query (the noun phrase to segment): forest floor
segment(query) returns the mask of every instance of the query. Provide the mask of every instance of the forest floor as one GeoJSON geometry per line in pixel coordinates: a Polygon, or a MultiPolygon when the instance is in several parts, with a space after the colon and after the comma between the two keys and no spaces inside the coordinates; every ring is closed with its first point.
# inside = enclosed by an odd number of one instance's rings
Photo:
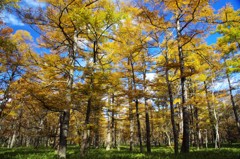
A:
{"type": "MultiPolygon", "coordinates": [[[[170,147],[152,147],[152,153],[139,153],[137,147],[133,152],[129,152],[128,147],[122,146],[120,151],[115,149],[108,151],[104,149],[90,149],[88,153],[84,159],[240,159],[240,144],[234,144],[230,145],[224,145],[221,149],[207,148],[209,149],[204,148],[199,150],[194,149],[196,148],[191,148],[191,152],[188,154],[180,154],[176,157],[173,153],[173,149],[170,147]]],[[[4,148],[0,148],[0,159],[55,159],[57,158],[56,154],[54,150],[49,148],[40,148],[36,149],[32,148],[16,148],[10,149],[4,148]]],[[[68,150],[67,159],[79,159],[80,157],[79,151],[79,147],[75,146],[69,146],[68,150]]]]}

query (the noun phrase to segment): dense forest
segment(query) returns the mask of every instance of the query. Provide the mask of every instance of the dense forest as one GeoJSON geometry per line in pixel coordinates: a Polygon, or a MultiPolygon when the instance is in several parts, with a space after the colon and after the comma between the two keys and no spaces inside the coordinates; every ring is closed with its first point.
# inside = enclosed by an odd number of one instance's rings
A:
{"type": "Polygon", "coordinates": [[[34,8],[23,6],[19,0],[0,0],[0,12],[6,12],[17,15],[26,26],[31,27],[32,31],[16,29],[0,19],[0,141],[1,147],[13,148],[20,147],[31,147],[35,148],[46,147],[55,149],[59,158],[66,158],[67,146],[77,146],[78,158],[84,158],[90,150],[104,148],[107,152],[113,149],[121,151],[121,145],[125,145],[128,152],[137,151],[141,153],[150,153],[154,147],[167,146],[171,147],[175,155],[189,153],[192,147],[202,149],[212,146],[217,149],[226,143],[231,144],[239,142],[240,136],[240,91],[239,87],[240,55],[240,9],[236,10],[230,3],[217,10],[212,6],[219,1],[209,0],[134,0],[130,1],[116,0],[42,0],[36,3],[45,3],[34,8]],[[32,37],[33,31],[38,37],[32,37]],[[216,40],[211,40],[214,35],[216,40]]]}

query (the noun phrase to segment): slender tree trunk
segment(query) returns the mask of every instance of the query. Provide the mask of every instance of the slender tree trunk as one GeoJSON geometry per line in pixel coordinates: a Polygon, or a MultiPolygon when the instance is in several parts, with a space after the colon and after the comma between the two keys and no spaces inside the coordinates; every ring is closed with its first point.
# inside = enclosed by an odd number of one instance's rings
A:
{"type": "Polygon", "coordinates": [[[99,135],[100,137],[99,132],[99,125],[100,123],[99,122],[100,118],[99,120],[100,110],[98,106],[94,109],[96,110],[95,115],[95,122],[96,126],[94,130],[94,135],[95,133],[94,140],[94,146],[95,148],[99,148],[99,135]]]}
{"type": "Polygon", "coordinates": [[[208,132],[206,128],[205,131],[205,148],[208,148],[208,132]]]}
{"type": "Polygon", "coordinates": [[[12,136],[10,136],[7,142],[7,148],[10,148],[11,143],[12,139],[12,136]]]}
{"type": "Polygon", "coordinates": [[[199,113],[198,102],[196,100],[196,91],[197,89],[195,85],[193,89],[194,99],[195,105],[193,109],[194,109],[193,112],[193,117],[194,119],[192,120],[195,120],[195,141],[197,149],[199,150],[202,144],[201,143],[201,133],[199,125],[199,113]]]}
{"type": "Polygon", "coordinates": [[[181,36],[181,31],[180,22],[178,18],[177,21],[177,31],[178,49],[178,53],[180,66],[180,70],[181,90],[182,106],[183,122],[183,135],[181,151],[183,153],[188,153],[189,151],[189,137],[190,139],[189,130],[189,114],[188,109],[186,105],[186,96],[185,83],[186,79],[185,74],[184,57],[182,46],[180,43],[180,39],[182,35],[181,36]]]}
{"type": "Polygon", "coordinates": [[[175,122],[174,115],[174,109],[173,100],[172,91],[171,84],[170,84],[168,79],[166,80],[168,80],[167,84],[168,82],[168,87],[169,99],[170,103],[171,117],[171,121],[173,133],[174,141],[174,150],[175,154],[178,154],[178,133],[175,122]]]}
{"type": "Polygon", "coordinates": [[[154,110],[150,107],[150,115],[151,121],[150,119],[151,123],[151,127],[150,125],[151,131],[152,142],[153,140],[155,144],[156,142],[155,135],[154,134],[154,130],[155,130],[153,118],[154,118],[153,115],[154,110]]]}
{"type": "MultiPolygon", "coordinates": [[[[193,82],[190,78],[188,81],[188,96],[195,101],[195,97],[196,91],[194,90],[195,88],[193,86],[193,82]]],[[[190,110],[189,113],[190,111],[189,119],[190,117],[189,121],[190,125],[195,126],[193,125],[197,125],[194,123],[198,121],[193,120],[195,119],[194,115],[195,117],[195,111],[194,107],[195,108],[193,104],[190,104],[189,106],[190,110]]],[[[196,146],[196,141],[195,136],[196,138],[196,133],[193,128],[190,132],[190,143],[192,146],[196,146]]]]}
{"type": "Polygon", "coordinates": [[[67,140],[69,125],[69,120],[70,114],[69,110],[65,110],[61,113],[60,118],[60,132],[59,136],[58,151],[58,155],[60,159],[65,159],[66,157],[67,144],[67,140]]]}
{"type": "Polygon", "coordinates": [[[122,137],[121,133],[122,135],[123,126],[123,122],[120,121],[119,124],[119,130],[117,132],[117,148],[119,152],[120,150],[120,146],[122,143],[122,137]]]}
{"type": "Polygon", "coordinates": [[[142,154],[143,150],[142,139],[141,132],[141,128],[140,119],[139,115],[140,117],[139,112],[139,103],[137,98],[135,102],[136,112],[137,124],[138,134],[138,138],[140,147],[140,151],[142,154]]]}
{"type": "Polygon", "coordinates": [[[26,138],[26,147],[29,147],[30,145],[30,137],[28,135],[26,138]]]}
{"type": "MultiPolygon", "coordinates": [[[[174,150],[175,154],[178,154],[178,133],[175,122],[174,113],[173,95],[172,90],[171,82],[169,80],[169,72],[168,68],[166,68],[165,73],[166,80],[168,89],[168,93],[170,106],[171,116],[171,121],[173,133],[174,141],[174,150]]],[[[168,54],[167,51],[165,57],[166,62],[166,66],[169,62],[168,61],[168,54]]],[[[168,45],[166,50],[168,51],[168,45]]]]}
{"type": "Polygon", "coordinates": [[[165,134],[167,138],[167,146],[171,146],[171,138],[168,132],[165,132],[165,134]]]}
{"type": "Polygon", "coordinates": [[[117,148],[118,146],[118,135],[117,130],[118,124],[115,120],[114,131],[114,147],[117,148]]]}
{"type": "MultiPolygon", "coordinates": [[[[58,146],[59,146],[58,142],[59,136],[59,131],[60,127],[58,126],[57,126],[55,131],[54,134],[54,139],[52,147],[53,148],[56,150],[58,150],[58,146]]],[[[60,121],[59,124],[60,126],[60,121]]]]}
{"type": "MultiPolygon", "coordinates": [[[[189,114],[187,106],[185,104],[186,101],[185,96],[185,77],[181,77],[181,87],[182,105],[183,121],[183,136],[182,143],[181,152],[186,153],[190,152],[189,151],[189,143],[190,137],[189,133],[190,135],[189,124],[189,114]]],[[[182,70],[181,72],[183,72],[182,70]]]]}
{"type": "MultiPolygon", "coordinates": [[[[115,122],[114,129],[114,137],[115,135],[114,140],[115,138],[114,143],[114,147],[118,149],[120,148],[119,146],[121,145],[119,145],[121,140],[120,141],[120,137],[121,129],[120,131],[118,130],[122,128],[121,127],[121,122],[118,122],[119,117],[118,113],[116,113],[116,117],[115,115],[116,118],[114,124],[115,122]]],[[[119,111],[119,98],[117,98],[116,101],[116,109],[115,107],[116,111],[117,112],[119,111]]]]}
{"type": "Polygon", "coordinates": [[[60,133],[59,142],[58,155],[60,159],[65,159],[66,157],[67,141],[67,137],[68,135],[69,125],[70,111],[69,110],[65,110],[61,113],[60,120],[60,133]]]}
{"type": "Polygon", "coordinates": [[[108,96],[108,114],[107,119],[108,117],[107,133],[106,149],[108,152],[111,148],[112,143],[111,145],[112,140],[111,137],[112,137],[111,132],[112,134],[111,124],[111,120],[110,109],[112,108],[111,105],[112,105],[111,100],[110,93],[108,96]]]}
{"type": "MultiPolygon", "coordinates": [[[[23,139],[21,134],[23,133],[21,133],[22,129],[22,125],[24,124],[22,120],[23,118],[23,109],[20,109],[19,113],[19,117],[18,122],[19,120],[18,131],[18,136],[19,140],[18,138],[19,143],[18,143],[21,147],[22,145],[22,139],[23,139]]],[[[22,106],[22,103],[21,104],[22,106]]]]}
{"type": "Polygon", "coordinates": [[[139,111],[139,104],[137,92],[136,83],[135,77],[134,64],[132,60],[133,60],[131,56],[131,58],[130,61],[132,74],[133,86],[134,87],[135,103],[136,113],[137,123],[138,137],[140,149],[141,154],[143,151],[143,147],[142,143],[141,130],[140,118],[139,111]]]}
{"type": "MultiPolygon", "coordinates": [[[[151,132],[150,127],[149,112],[149,106],[147,100],[147,90],[146,75],[146,68],[143,72],[144,89],[144,93],[145,93],[144,97],[145,113],[145,117],[146,133],[146,142],[147,152],[150,153],[151,151],[151,137],[150,130],[151,132]]],[[[144,67],[145,69],[146,67],[145,56],[144,58],[143,56],[144,65],[143,63],[144,67]]]]}
{"type": "Polygon", "coordinates": [[[197,107],[196,107],[194,107],[195,111],[194,109],[194,116],[196,121],[195,125],[196,129],[196,146],[198,150],[200,148],[201,136],[199,125],[198,109],[197,107]]]}
{"type": "Polygon", "coordinates": [[[218,117],[214,116],[215,109],[214,108],[212,109],[210,101],[208,97],[209,96],[206,82],[204,80],[204,84],[206,99],[208,108],[210,121],[212,129],[213,135],[213,139],[215,144],[215,148],[218,148],[219,137],[218,132],[218,123],[216,118],[218,117]],[[218,134],[218,138],[217,136],[218,134]]]}
{"type": "Polygon", "coordinates": [[[90,115],[92,103],[92,96],[90,96],[87,103],[87,108],[86,115],[85,119],[84,126],[85,127],[83,133],[83,138],[80,149],[80,155],[83,157],[85,155],[89,140],[89,136],[88,133],[89,129],[88,126],[90,122],[90,115]]]}
{"type": "Polygon", "coordinates": [[[58,153],[58,157],[61,159],[66,159],[67,144],[67,140],[69,128],[70,112],[70,108],[71,110],[73,106],[72,103],[72,98],[71,93],[72,95],[73,80],[74,74],[75,58],[75,54],[77,51],[77,45],[76,47],[77,41],[77,34],[75,30],[74,37],[74,43],[72,44],[72,48],[69,48],[69,53],[68,55],[69,59],[69,63],[70,69],[68,70],[67,89],[66,99],[68,104],[69,108],[64,109],[63,112],[60,113],[60,131],[59,142],[58,153]]]}
{"type": "MultiPolygon", "coordinates": [[[[133,92],[132,85],[132,79],[131,81],[130,77],[128,77],[128,84],[129,96],[128,94],[129,98],[128,96],[129,110],[129,114],[130,130],[130,143],[129,147],[130,145],[129,150],[132,151],[133,151],[133,147],[134,141],[133,143],[134,137],[134,118],[133,113],[132,98],[132,90],[133,92]]],[[[128,65],[130,65],[130,59],[128,59],[128,65]]],[[[128,69],[128,72],[131,73],[131,71],[132,70],[128,69]]]]}
{"type": "Polygon", "coordinates": [[[199,145],[199,149],[203,147],[203,142],[201,130],[200,128],[198,133],[199,145]]]}
{"type": "MultiPolygon", "coordinates": [[[[194,125],[194,121],[193,114],[194,116],[193,111],[193,105],[190,104],[189,106],[190,108],[190,112],[189,110],[190,114],[190,125],[193,126],[194,125]]],[[[192,128],[190,131],[190,145],[193,146],[194,144],[194,131],[192,128]]]]}
{"type": "Polygon", "coordinates": [[[15,133],[17,133],[15,129],[14,132],[11,138],[11,140],[9,148],[13,148],[14,145],[16,141],[16,138],[17,134],[15,133]]]}
{"type": "Polygon", "coordinates": [[[145,99],[145,115],[146,129],[146,140],[147,152],[150,153],[151,151],[151,147],[150,132],[150,125],[149,114],[149,110],[148,106],[149,108],[146,97],[145,99]]]}
{"type": "Polygon", "coordinates": [[[129,100],[129,113],[130,127],[130,151],[133,151],[133,147],[134,141],[133,143],[134,137],[134,121],[133,110],[131,102],[129,100]]]}
{"type": "Polygon", "coordinates": [[[115,137],[116,139],[115,133],[116,135],[115,130],[115,116],[114,118],[115,114],[115,109],[114,111],[115,107],[114,106],[115,102],[114,95],[113,93],[112,98],[111,113],[111,140],[112,138],[111,144],[113,148],[117,148],[115,146],[115,137]]]}
{"type": "Polygon", "coordinates": [[[93,94],[95,88],[94,83],[94,74],[97,61],[97,55],[98,45],[98,41],[94,41],[93,44],[93,64],[91,70],[89,89],[90,93],[88,100],[86,115],[85,121],[84,124],[85,129],[83,133],[83,137],[80,149],[80,153],[81,157],[84,157],[89,143],[89,135],[90,129],[89,131],[88,125],[90,122],[90,118],[91,110],[92,106],[93,94]]]}
{"type": "Polygon", "coordinates": [[[108,111],[108,120],[107,133],[107,140],[106,145],[107,143],[106,147],[106,149],[108,152],[111,148],[111,125],[110,118],[110,114],[108,111]]]}
{"type": "Polygon", "coordinates": [[[181,105],[177,104],[176,103],[176,107],[177,107],[179,112],[178,115],[180,119],[178,126],[178,134],[183,134],[183,116],[182,109],[181,105]]]}
{"type": "Polygon", "coordinates": [[[232,106],[234,114],[237,127],[239,135],[240,137],[240,120],[239,119],[237,107],[234,100],[233,93],[232,94],[233,87],[232,87],[229,74],[226,72],[227,76],[228,83],[230,96],[232,106]]]}
{"type": "MultiPolygon", "coordinates": [[[[218,115],[217,117],[216,109],[215,108],[213,114],[214,112],[215,125],[215,131],[216,135],[215,142],[215,148],[220,148],[220,141],[219,128],[218,115]]],[[[214,93],[212,93],[213,98],[214,97],[214,93]]]]}

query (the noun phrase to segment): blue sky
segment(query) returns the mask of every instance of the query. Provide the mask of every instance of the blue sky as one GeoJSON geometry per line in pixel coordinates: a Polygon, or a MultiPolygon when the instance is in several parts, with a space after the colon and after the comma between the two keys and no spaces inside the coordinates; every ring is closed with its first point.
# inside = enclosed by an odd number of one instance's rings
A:
{"type": "Polygon", "coordinates": [[[230,3],[234,8],[236,10],[240,8],[240,0],[217,0],[215,4],[212,6],[217,10],[221,8],[227,4],[228,3],[230,3]]]}
{"type": "MultiPolygon", "coordinates": [[[[217,0],[215,4],[214,3],[213,7],[216,11],[220,9],[225,6],[225,5],[229,3],[230,4],[234,7],[235,10],[240,9],[240,0],[217,0]]],[[[220,35],[216,33],[211,35],[207,38],[207,43],[210,44],[211,44],[215,43],[217,39],[220,35]]]]}
{"type": "MultiPolygon", "coordinates": [[[[11,14],[5,11],[3,11],[0,15],[1,19],[3,19],[4,23],[8,26],[12,28],[13,28],[14,32],[18,31],[16,30],[24,30],[29,31],[35,42],[36,42],[37,39],[40,35],[32,29],[29,25],[25,24],[19,19],[17,15],[13,13],[11,14]]],[[[35,8],[40,6],[41,7],[45,7],[46,5],[46,4],[42,2],[38,2],[37,0],[21,0],[21,3],[19,4],[20,8],[31,7],[31,8],[35,8]]],[[[38,53],[47,52],[49,51],[45,49],[34,48],[38,53]]]]}

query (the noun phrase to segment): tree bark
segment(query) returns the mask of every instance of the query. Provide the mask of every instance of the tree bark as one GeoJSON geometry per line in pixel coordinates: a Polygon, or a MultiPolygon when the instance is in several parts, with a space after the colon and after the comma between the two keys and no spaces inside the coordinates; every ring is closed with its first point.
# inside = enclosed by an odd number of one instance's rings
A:
{"type": "Polygon", "coordinates": [[[89,134],[88,136],[90,129],[89,131],[88,125],[90,122],[90,118],[92,103],[93,93],[92,93],[94,90],[94,78],[95,66],[97,62],[97,55],[98,45],[98,41],[94,41],[93,44],[93,63],[90,77],[90,81],[89,88],[90,92],[88,100],[86,115],[85,121],[84,124],[84,128],[83,137],[80,149],[80,153],[81,157],[85,157],[84,156],[89,143],[89,134]]]}
{"type": "Polygon", "coordinates": [[[136,84],[135,73],[134,68],[134,64],[132,60],[133,60],[131,56],[131,58],[130,61],[132,74],[132,78],[134,90],[135,102],[136,115],[137,123],[138,137],[140,149],[141,154],[143,151],[143,147],[142,143],[141,130],[140,118],[139,111],[139,104],[137,91],[136,84]]]}
{"type": "Polygon", "coordinates": [[[107,133],[106,149],[108,152],[111,148],[112,144],[112,135],[111,122],[111,118],[110,111],[112,103],[111,102],[111,98],[109,93],[108,96],[108,110],[107,114],[108,112],[107,118],[108,118],[107,133]]]}
{"type": "Polygon", "coordinates": [[[199,122],[198,109],[197,107],[194,107],[194,115],[196,122],[195,121],[196,133],[195,131],[196,135],[196,146],[198,150],[201,146],[200,141],[201,143],[201,134],[199,126],[199,122]]]}
{"type": "Polygon", "coordinates": [[[132,151],[133,151],[133,147],[134,141],[133,143],[134,137],[134,121],[133,110],[131,102],[129,100],[129,113],[130,127],[130,145],[129,150],[132,151]]]}
{"type": "MultiPolygon", "coordinates": [[[[171,121],[173,133],[174,141],[174,153],[177,154],[178,154],[178,133],[175,122],[174,113],[173,95],[172,90],[171,82],[169,80],[169,71],[167,67],[166,66],[165,72],[166,81],[168,90],[169,101],[170,105],[171,117],[171,121]]],[[[167,65],[169,62],[168,55],[167,51],[165,56],[166,64],[167,65]]],[[[168,45],[166,49],[168,52],[168,45]]]]}
{"type": "Polygon", "coordinates": [[[119,145],[118,140],[118,136],[117,129],[118,125],[116,121],[115,120],[114,129],[114,147],[117,148],[118,148],[118,143],[119,145]]]}
{"type": "Polygon", "coordinates": [[[220,142],[219,129],[218,119],[217,114],[215,108],[214,111],[214,117],[216,122],[215,127],[216,136],[215,141],[215,148],[220,148],[220,142]]]}
{"type": "Polygon", "coordinates": [[[123,130],[123,122],[119,122],[119,129],[120,130],[116,131],[117,135],[117,150],[120,151],[120,146],[122,143],[122,137],[121,133],[123,130]]]}
{"type": "Polygon", "coordinates": [[[89,128],[88,128],[90,121],[90,116],[92,101],[92,96],[90,96],[87,103],[87,108],[85,120],[84,125],[83,137],[80,149],[80,155],[83,157],[85,155],[89,140],[89,136],[88,134],[89,128]]]}
{"type": "Polygon", "coordinates": [[[150,153],[151,151],[151,143],[150,136],[151,138],[150,133],[150,127],[149,112],[149,107],[148,109],[149,105],[148,107],[147,99],[145,97],[145,115],[146,129],[146,140],[147,152],[150,153]]]}
{"type": "Polygon", "coordinates": [[[14,145],[16,141],[16,135],[17,137],[16,130],[14,130],[14,132],[11,138],[11,140],[9,148],[13,148],[14,145]]]}
{"type": "MultiPolygon", "coordinates": [[[[145,93],[144,97],[145,113],[145,117],[146,133],[146,142],[147,152],[150,153],[151,151],[151,137],[150,130],[151,132],[150,127],[149,112],[149,106],[147,100],[147,88],[146,73],[146,69],[144,69],[143,74],[144,90],[144,95],[145,93]]],[[[143,57],[143,67],[146,68],[147,68],[146,64],[145,57],[143,57]]]]}
{"type": "Polygon", "coordinates": [[[214,140],[215,148],[218,148],[219,146],[219,142],[218,123],[217,118],[215,113],[214,115],[215,109],[215,108],[212,109],[210,101],[208,96],[209,96],[206,82],[204,80],[204,86],[206,98],[207,104],[209,115],[211,125],[212,129],[213,135],[214,140]]]}
{"type": "Polygon", "coordinates": [[[234,114],[237,127],[239,136],[240,136],[240,120],[239,119],[237,107],[234,100],[233,93],[232,94],[233,87],[232,87],[229,74],[226,72],[227,76],[228,83],[230,96],[232,106],[234,114]]]}
{"type": "Polygon", "coordinates": [[[183,135],[181,151],[183,153],[188,153],[189,151],[189,137],[190,139],[189,130],[189,114],[187,106],[185,105],[186,101],[186,96],[185,83],[186,79],[185,75],[184,56],[182,46],[180,43],[180,39],[182,35],[181,34],[181,30],[180,21],[178,18],[176,22],[177,24],[177,34],[178,48],[178,52],[180,67],[180,73],[181,93],[182,105],[183,123],[183,135]]]}
{"type": "Polygon", "coordinates": [[[66,100],[69,106],[69,107],[64,109],[63,112],[60,113],[60,131],[58,153],[58,157],[61,159],[66,159],[67,144],[67,140],[69,128],[70,112],[70,108],[71,110],[73,106],[72,103],[72,93],[73,81],[74,73],[75,59],[75,55],[77,51],[77,33],[75,30],[74,35],[74,43],[72,43],[72,47],[70,48],[68,53],[69,63],[70,69],[68,70],[67,89],[66,100]]]}
{"type": "Polygon", "coordinates": [[[135,102],[136,112],[137,122],[138,136],[139,143],[140,149],[141,154],[143,151],[142,139],[141,132],[140,116],[139,113],[139,102],[137,98],[135,102]]]}
{"type": "Polygon", "coordinates": [[[108,111],[108,121],[107,132],[107,136],[106,149],[108,152],[111,148],[111,123],[110,118],[110,114],[108,111]]]}
{"type": "Polygon", "coordinates": [[[94,146],[95,148],[99,148],[99,144],[100,136],[99,131],[100,130],[99,127],[100,122],[99,124],[100,117],[99,117],[101,112],[99,111],[101,111],[98,106],[96,107],[95,108],[96,112],[95,113],[95,121],[96,127],[94,129],[94,135],[95,133],[94,138],[94,146]]]}
{"type": "Polygon", "coordinates": [[[166,130],[165,134],[167,138],[167,146],[171,146],[171,139],[170,135],[166,130]]]}
{"type": "Polygon", "coordinates": [[[112,94],[112,98],[111,113],[111,140],[112,138],[111,144],[113,148],[116,148],[115,143],[116,143],[116,139],[115,126],[115,106],[114,108],[115,101],[114,94],[112,94]]]}
{"type": "Polygon", "coordinates": [[[208,132],[206,128],[205,131],[205,148],[208,148],[208,132]]]}
{"type": "Polygon", "coordinates": [[[67,142],[68,131],[69,129],[70,112],[68,109],[67,109],[63,111],[60,116],[60,135],[59,142],[58,155],[60,159],[66,159],[67,142]]]}
{"type": "MultiPolygon", "coordinates": [[[[130,131],[130,141],[129,150],[132,151],[133,151],[133,142],[134,138],[133,140],[134,136],[134,118],[133,113],[132,98],[132,90],[133,92],[132,85],[132,78],[131,80],[129,76],[128,78],[128,87],[129,93],[128,97],[129,109],[129,115],[130,129],[129,127],[130,131]]],[[[128,65],[130,65],[130,59],[128,59],[128,65]]],[[[128,69],[128,72],[131,73],[131,71],[132,70],[128,69]]]]}

